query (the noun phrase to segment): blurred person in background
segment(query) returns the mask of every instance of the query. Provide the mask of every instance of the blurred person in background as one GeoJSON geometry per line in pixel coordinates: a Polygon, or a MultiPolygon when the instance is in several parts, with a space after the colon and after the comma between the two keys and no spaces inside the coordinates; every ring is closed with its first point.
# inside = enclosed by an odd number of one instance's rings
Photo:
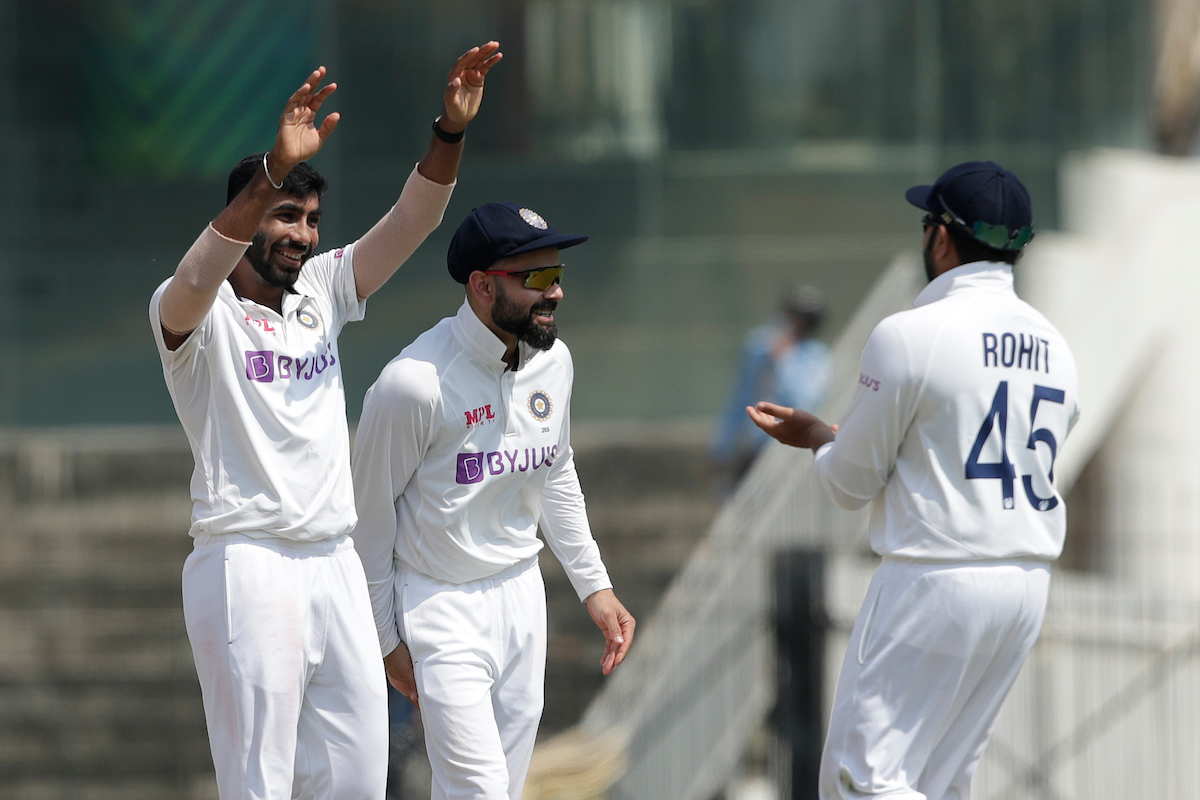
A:
{"type": "Polygon", "coordinates": [[[418,337],[385,367],[366,395],[354,447],[353,476],[360,521],[354,533],[367,575],[388,680],[420,708],[436,800],[516,800],[522,793],[543,708],[546,655],[546,598],[538,557],[541,532],[606,641],[600,669],[606,675],[622,663],[633,641],[635,621],[616,596],[591,530],[570,444],[570,408],[574,374],[571,353],[557,335],[555,310],[563,295],[560,250],[583,243],[589,237],[559,233],[536,211],[504,202],[475,207],[455,232],[447,258],[449,271],[467,295],[458,311],[418,337]]]}
{"type": "Polygon", "coordinates": [[[236,798],[382,800],[388,760],[387,698],[364,573],[349,533],[356,523],[338,335],[345,323],[364,318],[365,304],[439,224],[456,180],[464,131],[479,109],[486,72],[502,57],[494,41],[465,54],[452,67],[427,151],[406,182],[396,205],[355,243],[316,256],[324,179],[308,164],[334,131],[340,115],[331,112],[318,127],[316,115],[337,84],[320,87],[326,68],[317,69],[286,103],[271,151],[246,157],[230,174],[226,207],[207,227],[150,301],[150,322],[170,394],[196,461],[192,482],[194,547],[183,573],[184,616],[202,691],[219,795],[224,800],[236,798]]]}
{"type": "Polygon", "coordinates": [[[824,403],[830,378],[830,356],[828,347],[817,336],[826,315],[826,299],[819,289],[806,285],[797,285],[785,296],[778,316],[769,323],[751,331],[745,339],[739,376],[717,427],[710,449],[711,464],[720,494],[730,494],[769,437],[746,416],[745,407],[764,399],[785,406],[815,412],[824,403]]]}

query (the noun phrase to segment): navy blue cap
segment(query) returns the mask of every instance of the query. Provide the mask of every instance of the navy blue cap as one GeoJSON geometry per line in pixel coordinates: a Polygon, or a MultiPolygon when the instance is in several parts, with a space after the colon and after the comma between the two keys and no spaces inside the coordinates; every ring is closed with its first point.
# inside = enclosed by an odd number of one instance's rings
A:
{"type": "Polygon", "coordinates": [[[562,249],[580,244],[587,240],[589,236],[560,234],[540,214],[526,207],[510,203],[489,203],[474,208],[456,230],[447,252],[447,263],[450,274],[458,283],[467,284],[471,272],[487,270],[500,259],[548,247],[562,249]]]}
{"type": "Polygon", "coordinates": [[[1029,193],[1016,175],[991,161],[960,163],[944,172],[933,185],[918,185],[907,190],[905,196],[910,203],[937,216],[946,224],[959,223],[959,228],[982,243],[999,250],[1018,250],[1033,237],[1032,207],[1029,193]]]}

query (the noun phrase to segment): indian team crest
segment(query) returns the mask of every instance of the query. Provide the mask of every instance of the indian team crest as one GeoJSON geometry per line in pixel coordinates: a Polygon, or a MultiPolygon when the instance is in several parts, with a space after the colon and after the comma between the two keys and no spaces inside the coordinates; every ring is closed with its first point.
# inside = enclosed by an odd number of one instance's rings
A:
{"type": "Polygon", "coordinates": [[[541,390],[536,390],[530,394],[528,402],[528,407],[531,414],[539,421],[545,421],[550,417],[553,411],[553,404],[547,393],[541,390]]]}
{"type": "Polygon", "coordinates": [[[313,330],[317,329],[320,325],[320,319],[315,312],[307,308],[302,308],[297,310],[296,315],[297,321],[303,326],[308,329],[313,330]]]}
{"type": "Polygon", "coordinates": [[[533,210],[523,207],[518,212],[522,219],[531,226],[539,230],[547,230],[548,224],[542,216],[533,210]]]}

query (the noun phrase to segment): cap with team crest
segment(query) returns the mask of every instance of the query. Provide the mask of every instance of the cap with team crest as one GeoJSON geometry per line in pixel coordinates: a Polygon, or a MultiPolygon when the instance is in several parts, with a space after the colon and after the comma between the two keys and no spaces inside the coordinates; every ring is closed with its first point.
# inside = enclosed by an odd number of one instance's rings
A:
{"type": "Polygon", "coordinates": [[[561,234],[539,214],[527,207],[509,203],[490,203],[474,208],[456,230],[447,252],[447,263],[450,274],[458,283],[467,284],[471,272],[487,270],[500,259],[548,247],[562,249],[583,243],[589,236],[561,234]]]}

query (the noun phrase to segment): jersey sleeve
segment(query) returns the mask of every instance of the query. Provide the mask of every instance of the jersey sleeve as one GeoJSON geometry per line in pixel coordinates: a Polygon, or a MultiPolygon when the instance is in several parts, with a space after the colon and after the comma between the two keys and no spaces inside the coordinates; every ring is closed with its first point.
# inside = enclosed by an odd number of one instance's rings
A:
{"type": "Polygon", "coordinates": [[[432,365],[410,359],[401,359],[388,365],[366,395],[354,445],[352,469],[358,523],[352,535],[364,567],[382,653],[386,657],[402,640],[399,632],[394,590],[395,571],[394,554],[398,534],[396,505],[426,452],[434,418],[440,406],[435,370],[432,365]]]}
{"type": "Polygon", "coordinates": [[[160,315],[161,301],[166,288],[176,278],[172,277],[163,282],[152,295],[149,306],[149,318],[153,336],[164,370],[172,379],[172,384],[187,377],[199,368],[199,355],[211,337],[214,311],[211,307],[199,325],[187,337],[180,347],[172,351],[166,346],[160,315]]]}
{"type": "MultiPolygon", "coordinates": [[[[591,531],[584,500],[570,444],[570,400],[568,396],[558,443],[556,456],[548,474],[542,497],[540,524],[544,538],[553,553],[562,565],[581,602],[597,591],[613,587],[591,531]]],[[[573,373],[568,356],[567,366],[573,373]]]]}
{"type": "Polygon", "coordinates": [[[872,333],[862,354],[859,384],[849,407],[840,421],[836,440],[818,450],[815,463],[818,476],[827,493],[838,505],[851,510],[861,508],[882,492],[895,465],[898,452],[914,415],[919,387],[899,325],[892,317],[881,322],[872,333]]]}
{"type": "Polygon", "coordinates": [[[313,257],[303,267],[296,287],[303,292],[310,291],[315,294],[329,298],[335,318],[332,330],[336,335],[346,323],[362,320],[365,316],[366,300],[358,298],[353,266],[355,244],[351,244],[313,257]]]}

